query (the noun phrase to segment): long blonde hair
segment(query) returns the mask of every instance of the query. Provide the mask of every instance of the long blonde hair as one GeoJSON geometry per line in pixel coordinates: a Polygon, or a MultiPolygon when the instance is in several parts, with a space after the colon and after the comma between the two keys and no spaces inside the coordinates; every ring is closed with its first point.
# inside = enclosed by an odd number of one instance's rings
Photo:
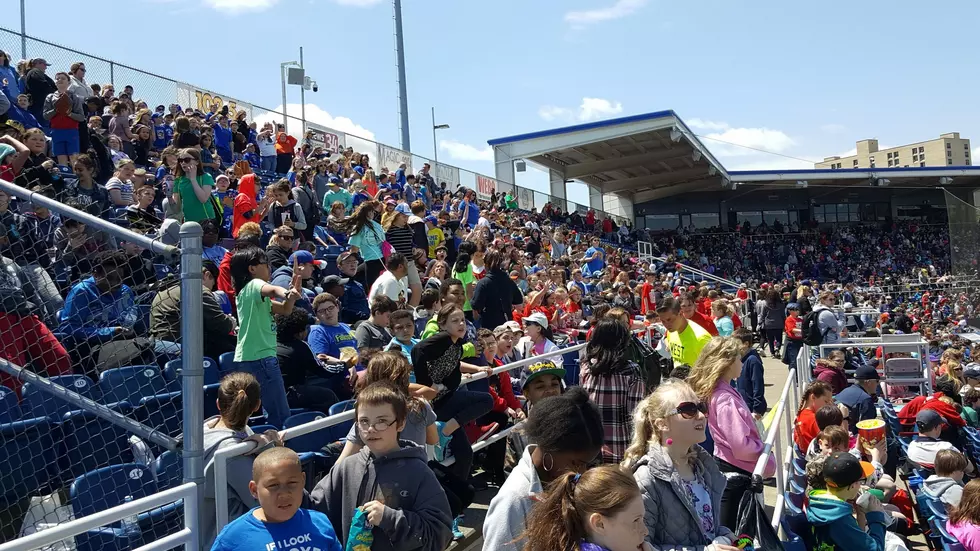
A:
{"type": "Polygon", "coordinates": [[[737,339],[730,337],[714,337],[705,345],[686,380],[699,398],[708,403],[718,383],[726,374],[734,362],[741,358],[741,344],[737,339]]]}
{"type": "MultiPolygon", "coordinates": [[[[661,445],[662,434],[655,422],[660,419],[667,419],[680,401],[680,396],[687,394],[695,394],[694,389],[685,381],[678,379],[670,378],[659,385],[656,390],[641,401],[633,412],[634,437],[624,456],[622,465],[629,469],[646,454],[651,447],[661,445]]],[[[692,452],[688,458],[693,459],[696,455],[692,452]]]]}

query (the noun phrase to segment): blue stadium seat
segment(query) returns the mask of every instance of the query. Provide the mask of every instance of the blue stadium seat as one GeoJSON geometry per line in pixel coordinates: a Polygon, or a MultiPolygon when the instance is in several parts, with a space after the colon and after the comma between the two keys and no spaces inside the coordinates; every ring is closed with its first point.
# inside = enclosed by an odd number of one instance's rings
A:
{"type": "Polygon", "coordinates": [[[784,500],[787,513],[792,514],[803,514],[803,507],[805,499],[805,494],[790,492],[784,492],[784,500]]]}
{"type": "Polygon", "coordinates": [[[260,434],[265,432],[269,430],[280,430],[273,425],[265,424],[260,425],[255,425],[250,427],[254,434],[260,434]]]}
{"type": "Polygon", "coordinates": [[[219,363],[219,373],[221,376],[235,371],[234,364],[234,352],[228,352],[220,355],[218,359],[219,363]]]}
{"type": "MultiPolygon", "coordinates": [[[[305,435],[290,439],[285,445],[298,453],[309,452],[320,452],[327,445],[339,439],[336,435],[338,431],[335,426],[327,429],[313,432],[305,435]]],[[[285,420],[283,429],[287,429],[327,417],[321,412],[309,411],[303,413],[292,415],[285,420]]],[[[341,438],[347,434],[345,433],[339,437],[341,438]]]]}
{"type": "Polygon", "coordinates": [[[134,404],[138,403],[142,398],[179,390],[181,385],[174,383],[169,383],[162,375],[157,367],[148,365],[137,365],[112,369],[102,372],[99,378],[99,385],[104,400],[110,403],[124,401],[134,404]]]}
{"type": "Polygon", "coordinates": [[[0,425],[0,465],[4,466],[0,471],[0,504],[13,505],[31,496],[46,494],[52,492],[52,486],[58,475],[58,448],[56,441],[61,440],[56,427],[48,417],[39,417],[0,425]]]}
{"type": "Polygon", "coordinates": [[[218,304],[221,308],[224,313],[230,315],[232,312],[232,304],[229,296],[224,292],[219,290],[215,290],[213,294],[218,304]]]}
{"type": "Polygon", "coordinates": [[[168,265],[164,264],[154,264],[155,273],[158,280],[162,280],[166,278],[166,277],[170,275],[170,269],[168,265]]]}
{"type": "Polygon", "coordinates": [[[152,471],[160,491],[179,486],[183,480],[182,469],[182,459],[178,453],[168,450],[155,459],[152,466],[152,471]]]}
{"type": "MultiPolygon", "coordinates": [[[[87,411],[73,411],[65,416],[60,428],[63,439],[59,462],[63,480],[70,481],[86,473],[109,465],[134,462],[128,431],[87,411]]],[[[131,415],[133,407],[129,404],[124,402],[109,406],[112,410],[127,416],[131,415]]]]}
{"type": "Polygon", "coordinates": [[[182,392],[172,392],[143,398],[135,409],[135,414],[138,420],[146,425],[162,431],[174,438],[182,433],[182,392]]]}
{"type": "MultiPolygon", "coordinates": [[[[182,368],[182,358],[172,360],[168,361],[164,367],[163,374],[164,378],[169,382],[175,383],[179,386],[181,382],[182,368]]],[[[204,385],[216,384],[220,382],[220,378],[217,361],[204,356],[203,360],[204,376],[204,385]]]]}
{"type": "MultiPolygon", "coordinates": [[[[328,411],[331,416],[339,414],[354,409],[354,400],[345,400],[332,405],[328,411]]],[[[340,439],[344,439],[354,424],[354,419],[336,425],[334,431],[335,434],[341,434],[340,439]]]]}
{"type": "Polygon", "coordinates": [[[944,521],[948,519],[948,516],[945,505],[939,500],[935,499],[932,499],[927,502],[927,507],[929,512],[931,516],[940,519],[944,521]]]}
{"type": "MultiPolygon", "coordinates": [[[[101,468],[78,477],[70,486],[71,504],[75,519],[125,503],[127,496],[138,499],[155,493],[159,490],[149,467],[132,463],[101,468]]],[[[125,532],[121,527],[121,523],[89,531],[76,537],[76,547],[78,551],[103,551],[115,549],[132,549],[159,539],[182,528],[182,505],[175,503],[138,515],[140,533],[125,532]]]]}
{"type": "Polygon", "coordinates": [[[220,388],[220,384],[209,384],[204,386],[204,418],[207,419],[216,416],[220,414],[217,404],[218,392],[220,388]]]}
{"type": "Polygon", "coordinates": [[[963,551],[963,546],[958,540],[947,531],[945,520],[934,519],[930,524],[934,534],[937,536],[939,544],[941,544],[943,551],[963,551]]]}
{"type": "Polygon", "coordinates": [[[17,395],[12,390],[5,386],[0,386],[0,423],[10,423],[21,419],[21,410],[17,395]]]}
{"type": "MultiPolygon", "coordinates": [[[[22,405],[25,415],[32,417],[47,417],[56,422],[60,422],[64,415],[77,408],[59,397],[48,393],[29,383],[25,383],[22,389],[22,405]]],[[[97,401],[102,398],[98,388],[89,378],[82,375],[65,375],[48,378],[50,381],[62,386],[78,394],[97,401]]]]}

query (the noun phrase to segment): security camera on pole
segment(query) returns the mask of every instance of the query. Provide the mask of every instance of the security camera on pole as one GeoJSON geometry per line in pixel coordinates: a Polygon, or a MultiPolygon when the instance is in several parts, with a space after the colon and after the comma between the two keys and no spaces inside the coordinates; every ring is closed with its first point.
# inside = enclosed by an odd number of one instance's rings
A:
{"type": "Polygon", "coordinates": [[[306,75],[303,63],[303,48],[300,46],[300,53],[299,62],[293,61],[285,62],[281,63],[282,98],[283,112],[283,124],[288,126],[287,105],[286,84],[301,86],[301,120],[302,128],[301,135],[305,135],[306,128],[305,109],[305,90],[311,90],[318,93],[318,86],[317,82],[306,75]]]}

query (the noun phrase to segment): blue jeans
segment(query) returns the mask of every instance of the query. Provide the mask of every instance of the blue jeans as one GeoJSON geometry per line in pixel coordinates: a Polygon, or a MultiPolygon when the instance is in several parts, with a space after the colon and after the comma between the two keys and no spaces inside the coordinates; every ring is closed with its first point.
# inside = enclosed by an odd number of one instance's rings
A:
{"type": "Polygon", "coordinates": [[[276,156],[272,155],[273,156],[266,156],[260,157],[260,170],[270,172],[275,170],[276,164],[276,156]]]}
{"type": "Polygon", "coordinates": [[[235,362],[233,367],[237,371],[252,373],[260,384],[262,405],[266,411],[268,424],[281,428],[290,413],[283,379],[276,355],[258,360],[235,362]]]}
{"type": "Polygon", "coordinates": [[[457,389],[454,393],[433,405],[438,421],[443,422],[455,418],[461,427],[452,433],[449,447],[455,459],[454,464],[446,469],[464,480],[468,480],[473,461],[473,451],[464,429],[466,424],[477,419],[492,410],[493,405],[491,396],[485,392],[475,392],[457,389]]]}

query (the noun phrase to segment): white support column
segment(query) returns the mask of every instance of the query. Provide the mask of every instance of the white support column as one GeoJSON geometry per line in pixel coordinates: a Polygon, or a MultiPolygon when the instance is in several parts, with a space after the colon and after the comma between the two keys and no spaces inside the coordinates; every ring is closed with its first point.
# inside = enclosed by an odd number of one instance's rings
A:
{"type": "Polygon", "coordinates": [[[631,221],[634,221],[634,212],[632,198],[614,193],[612,194],[604,194],[603,199],[604,211],[615,216],[623,217],[631,221]]]}
{"type": "Polygon", "coordinates": [[[589,205],[591,209],[599,210],[603,210],[603,197],[602,192],[600,188],[596,186],[588,185],[589,195],[589,205]]]}
{"type": "Polygon", "coordinates": [[[494,147],[495,167],[495,179],[501,182],[516,186],[516,180],[513,160],[503,148],[494,147]]]}
{"type": "Polygon", "coordinates": [[[567,212],[567,195],[564,172],[553,169],[549,169],[550,191],[552,205],[561,208],[563,212],[567,212]]]}

